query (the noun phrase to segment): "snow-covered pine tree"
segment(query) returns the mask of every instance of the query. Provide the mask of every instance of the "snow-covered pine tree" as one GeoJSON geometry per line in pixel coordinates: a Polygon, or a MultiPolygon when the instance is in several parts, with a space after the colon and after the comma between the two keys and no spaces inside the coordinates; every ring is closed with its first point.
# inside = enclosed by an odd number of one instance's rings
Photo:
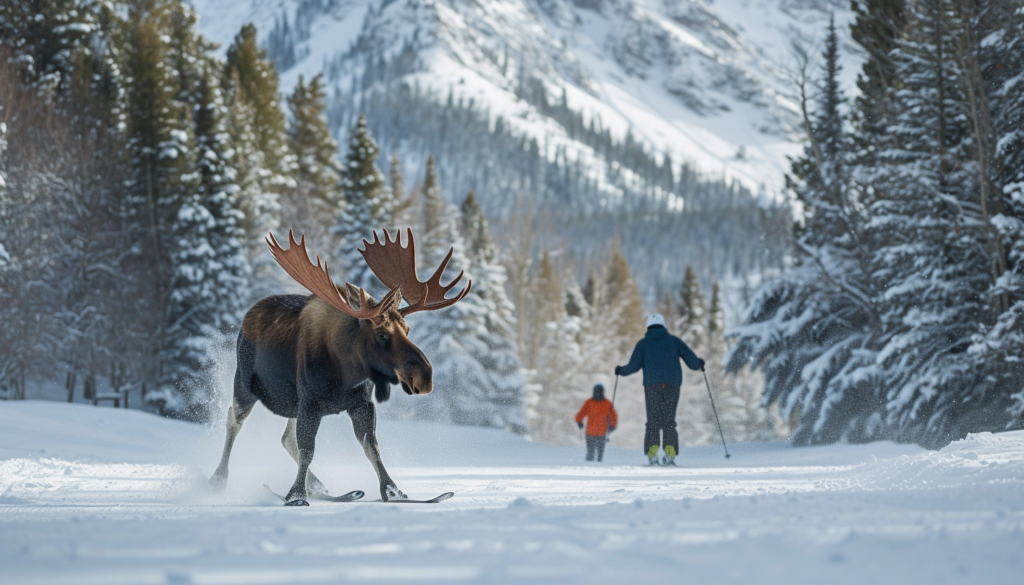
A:
{"type": "Polygon", "coordinates": [[[324,112],[325,94],[321,75],[317,75],[306,84],[304,78],[300,76],[292,94],[288,99],[288,105],[291,113],[288,130],[289,144],[296,161],[294,176],[297,184],[291,200],[293,215],[292,222],[297,232],[305,234],[312,243],[329,241],[327,235],[331,227],[328,223],[333,221],[334,211],[338,206],[338,185],[341,167],[337,159],[338,145],[331,135],[324,112]]]}
{"type": "Polygon", "coordinates": [[[77,62],[94,49],[88,45],[96,38],[101,1],[95,0],[51,0],[44,2],[29,0],[6,0],[0,7],[0,45],[10,48],[12,61],[19,64],[19,77],[47,98],[61,100],[66,97],[77,62]]]}
{"type": "Polygon", "coordinates": [[[282,203],[295,189],[295,157],[289,152],[285,116],[280,104],[277,68],[267,57],[267,51],[258,46],[256,26],[247,23],[240,30],[227,50],[223,81],[230,94],[231,112],[231,131],[235,152],[235,166],[239,171],[238,181],[242,191],[242,206],[246,219],[248,257],[252,266],[254,296],[261,297],[281,289],[273,282],[280,271],[266,252],[265,236],[280,226],[285,209],[282,203]]]}
{"type": "MultiPolygon", "coordinates": [[[[801,204],[803,213],[795,235],[796,264],[761,286],[750,302],[743,324],[732,332],[736,341],[727,358],[728,371],[737,373],[747,366],[763,370],[767,404],[778,404],[784,419],[799,412],[800,425],[792,437],[796,443],[831,442],[844,438],[863,441],[881,436],[884,405],[882,384],[874,363],[881,329],[870,270],[870,248],[864,234],[863,203],[849,184],[846,160],[850,159],[850,147],[841,122],[843,99],[838,94],[838,40],[833,23],[829,25],[823,57],[825,78],[812,111],[808,66],[804,62],[798,87],[807,142],[802,156],[794,160],[786,183],[801,204]]],[[[870,180],[858,179],[862,185],[870,185],[870,180]]]]}
{"type": "Polygon", "coordinates": [[[971,124],[968,100],[972,82],[955,55],[972,21],[955,0],[922,0],[908,6],[908,26],[893,56],[902,87],[895,94],[896,123],[889,131],[890,140],[882,152],[874,184],[879,193],[871,208],[870,230],[880,245],[875,252],[874,276],[879,280],[886,338],[877,358],[887,383],[886,422],[892,437],[936,447],[978,428],[994,428],[1007,421],[1008,396],[994,393],[992,380],[982,375],[981,365],[968,350],[973,337],[993,322],[996,313],[987,293],[994,283],[985,206],[979,205],[983,176],[974,152],[980,140],[971,124]]]}
{"type": "MultiPolygon", "coordinates": [[[[699,355],[704,351],[707,339],[707,329],[708,317],[706,303],[700,288],[698,277],[692,266],[687,265],[680,292],[680,296],[674,321],[674,328],[677,335],[699,355]]],[[[666,315],[666,320],[671,316],[666,315]]]]}
{"type": "MultiPolygon", "coordinates": [[[[488,312],[491,308],[477,292],[473,291],[461,301],[443,310],[422,312],[410,317],[410,337],[432,361],[435,393],[427,400],[398,397],[396,411],[411,410],[416,418],[470,426],[490,426],[523,432],[525,428],[525,411],[520,386],[508,360],[515,345],[503,345],[492,337],[488,329],[488,312]],[[498,356],[491,356],[492,342],[499,351],[498,356]],[[501,357],[501,364],[490,361],[495,357],[501,357]]],[[[474,278],[468,250],[461,232],[461,213],[453,206],[424,205],[424,224],[434,227],[417,241],[417,265],[431,271],[440,265],[451,248],[453,252],[442,283],[464,269],[468,278],[474,278]]]]}
{"type": "Polygon", "coordinates": [[[397,154],[393,154],[390,160],[389,178],[394,207],[393,214],[394,225],[399,229],[406,227],[410,227],[418,231],[419,212],[417,190],[406,192],[401,160],[397,154]]]}
{"type": "Polygon", "coordinates": [[[1014,401],[1010,413],[1014,418],[1009,425],[1018,428],[1024,424],[1024,393],[1019,384],[1024,377],[1024,362],[1019,357],[1024,354],[1024,132],[1019,123],[1024,117],[1024,63],[1011,57],[1024,50],[1024,11],[1012,4],[990,3],[979,19],[981,45],[980,58],[988,88],[986,93],[990,100],[997,162],[1000,168],[1001,200],[993,211],[992,223],[999,230],[1007,269],[996,282],[991,293],[997,297],[1003,297],[1001,311],[994,325],[977,337],[969,352],[978,361],[987,365],[988,375],[995,378],[999,394],[1011,393],[1014,401]]]}
{"type": "MultiPolygon", "coordinates": [[[[709,318],[706,302],[700,287],[698,278],[692,266],[687,265],[679,294],[679,300],[673,317],[674,325],[671,332],[677,335],[699,356],[711,363],[707,356],[709,341],[709,318]]],[[[715,430],[711,411],[703,381],[699,376],[688,375],[684,370],[684,382],[681,388],[679,405],[677,411],[678,427],[681,443],[695,445],[703,444],[712,439],[715,430]]]]}
{"type": "Polygon", "coordinates": [[[366,119],[360,115],[350,136],[340,184],[341,190],[338,219],[334,232],[340,242],[335,255],[343,265],[345,277],[347,281],[368,291],[379,297],[386,292],[375,278],[359,252],[363,239],[371,239],[375,229],[389,227],[392,223],[391,218],[385,214],[390,212],[390,206],[386,203],[390,198],[390,192],[383,174],[377,166],[376,161],[379,154],[379,148],[367,129],[366,119]]]}
{"type": "Polygon", "coordinates": [[[236,79],[242,99],[253,107],[253,124],[260,150],[264,153],[265,167],[271,174],[265,178],[264,187],[270,192],[280,193],[287,189],[295,164],[288,151],[285,115],[280,106],[278,72],[272,61],[267,58],[267,50],[259,47],[256,28],[253,24],[246,24],[240,30],[226,54],[226,80],[236,79]],[[279,191],[270,191],[269,187],[276,187],[279,191]]]}
{"type": "Polygon", "coordinates": [[[474,356],[484,369],[487,378],[479,381],[482,402],[491,408],[491,418],[487,425],[522,433],[527,431],[525,400],[526,381],[515,342],[515,322],[514,309],[505,292],[506,271],[497,258],[497,249],[491,236],[487,221],[471,191],[461,205],[461,235],[466,242],[473,281],[473,293],[483,306],[485,332],[477,332],[484,343],[483,352],[474,356]]]}
{"type": "Polygon", "coordinates": [[[865,52],[866,60],[857,77],[857,85],[860,91],[852,114],[853,124],[857,131],[853,133],[854,155],[858,165],[869,169],[873,163],[878,139],[883,136],[893,120],[892,102],[890,94],[898,82],[891,54],[896,47],[897,40],[906,23],[906,0],[855,0],[850,4],[856,17],[850,28],[851,37],[865,52]]]}
{"type": "Polygon", "coordinates": [[[425,178],[421,189],[423,210],[422,215],[422,225],[425,232],[429,233],[437,228],[443,218],[445,204],[437,174],[433,154],[428,156],[426,165],[425,178]]]}
{"type": "Polygon", "coordinates": [[[176,99],[180,86],[169,41],[176,2],[154,0],[129,5],[125,30],[125,73],[127,77],[127,151],[130,158],[131,179],[125,202],[134,220],[145,227],[145,235],[139,243],[139,262],[149,265],[149,289],[142,288],[139,302],[142,326],[157,342],[143,347],[154,353],[148,357],[147,378],[155,378],[162,391],[148,395],[146,400],[175,409],[185,407],[178,399],[174,368],[164,364],[184,348],[169,346],[178,341],[169,341],[167,327],[173,312],[170,307],[174,266],[171,256],[177,248],[174,233],[180,206],[198,196],[192,119],[187,104],[176,99]]]}
{"type": "Polygon", "coordinates": [[[250,297],[247,289],[250,282],[251,271],[246,255],[246,235],[242,226],[244,215],[241,209],[240,188],[237,182],[238,173],[232,164],[236,161],[228,127],[230,113],[224,99],[216,63],[211,58],[204,58],[202,63],[198,100],[195,109],[196,144],[202,200],[214,223],[206,236],[216,260],[207,274],[212,281],[211,297],[204,300],[213,308],[211,326],[222,335],[232,335],[240,325],[250,297]]]}
{"type": "Polygon", "coordinates": [[[281,206],[278,192],[267,189],[267,178],[273,174],[265,165],[264,152],[260,149],[254,126],[255,108],[245,100],[238,86],[237,72],[229,70],[225,72],[233,77],[225,82],[225,99],[228,105],[226,125],[231,144],[230,165],[236,170],[235,182],[239,188],[236,198],[241,217],[239,223],[247,261],[250,267],[250,281],[245,288],[249,293],[249,301],[281,291],[274,276],[280,274],[273,260],[266,251],[265,236],[278,229],[281,212],[281,206]]]}
{"type": "Polygon", "coordinates": [[[171,275],[168,284],[166,317],[161,354],[160,386],[146,396],[147,401],[159,405],[162,412],[194,420],[205,420],[209,414],[209,385],[203,374],[212,367],[212,344],[217,332],[214,326],[219,308],[214,304],[216,297],[213,274],[219,268],[215,252],[208,239],[215,223],[204,204],[200,175],[196,167],[196,146],[192,131],[191,117],[186,111],[179,127],[170,131],[168,140],[161,143],[159,157],[166,182],[165,197],[173,198],[177,212],[165,242],[171,275]]]}
{"type": "MultiPolygon", "coordinates": [[[[658,312],[665,317],[667,325],[671,326],[675,324],[673,322],[676,314],[676,305],[672,297],[672,292],[668,290],[664,291],[664,292],[658,312]]],[[[678,331],[673,330],[674,334],[678,331]]]]}
{"type": "Polygon", "coordinates": [[[530,345],[537,375],[536,383],[540,386],[531,427],[531,435],[545,442],[556,444],[582,443],[572,417],[586,398],[589,379],[580,379],[581,372],[578,368],[580,356],[578,318],[569,318],[565,307],[562,283],[547,250],[542,250],[537,263],[536,273],[531,283],[532,317],[536,322],[530,327],[536,334],[530,345]]]}

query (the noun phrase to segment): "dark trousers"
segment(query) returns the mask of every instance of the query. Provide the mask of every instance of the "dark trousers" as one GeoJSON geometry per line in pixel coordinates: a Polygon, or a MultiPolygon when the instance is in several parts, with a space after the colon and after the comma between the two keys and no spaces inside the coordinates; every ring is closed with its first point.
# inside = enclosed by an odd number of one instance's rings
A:
{"type": "Polygon", "coordinates": [[[596,453],[596,460],[600,462],[603,458],[603,454],[606,441],[606,436],[594,436],[586,435],[586,442],[587,451],[586,460],[589,461],[593,461],[596,453]]]}
{"type": "Polygon", "coordinates": [[[679,448],[675,417],[680,395],[680,388],[663,385],[645,387],[645,398],[647,421],[644,442],[644,453],[646,454],[651,447],[660,443],[662,447],[673,446],[677,452],[679,448]],[[663,432],[663,440],[659,437],[663,432]]]}

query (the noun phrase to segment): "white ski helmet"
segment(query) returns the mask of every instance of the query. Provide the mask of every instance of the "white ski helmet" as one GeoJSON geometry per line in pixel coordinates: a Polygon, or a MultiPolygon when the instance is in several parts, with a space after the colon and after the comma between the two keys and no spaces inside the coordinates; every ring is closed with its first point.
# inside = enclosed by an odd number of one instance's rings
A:
{"type": "Polygon", "coordinates": [[[665,326],[665,319],[661,314],[655,313],[650,315],[647,319],[646,323],[646,327],[650,327],[656,325],[665,326]]]}

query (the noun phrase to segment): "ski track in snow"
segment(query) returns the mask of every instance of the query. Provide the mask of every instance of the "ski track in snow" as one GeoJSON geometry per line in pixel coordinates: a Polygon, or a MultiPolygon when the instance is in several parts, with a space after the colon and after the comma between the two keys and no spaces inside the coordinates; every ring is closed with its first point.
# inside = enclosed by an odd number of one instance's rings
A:
{"type": "MultiPolygon", "coordinates": [[[[238,437],[227,491],[213,494],[204,483],[219,457],[222,426],[203,427],[124,410],[33,401],[0,404],[0,564],[3,583],[305,583],[332,582],[744,583],[1018,583],[1024,563],[1024,432],[973,435],[936,452],[890,443],[801,448],[780,444],[732,445],[733,459],[724,460],[720,445],[682,450],[679,468],[646,468],[639,452],[610,447],[605,464],[583,464],[582,448],[545,446],[500,431],[381,420],[379,436],[390,473],[410,497],[427,497],[454,490],[455,498],[436,505],[394,506],[365,502],[342,504],[312,502],[310,508],[285,508],[260,485],[265,482],[283,492],[291,482],[295,467],[278,442],[285,423],[258,407],[238,437]]],[[[362,488],[370,501],[378,496],[375,479],[343,416],[324,420],[313,468],[335,493],[362,488]]]]}

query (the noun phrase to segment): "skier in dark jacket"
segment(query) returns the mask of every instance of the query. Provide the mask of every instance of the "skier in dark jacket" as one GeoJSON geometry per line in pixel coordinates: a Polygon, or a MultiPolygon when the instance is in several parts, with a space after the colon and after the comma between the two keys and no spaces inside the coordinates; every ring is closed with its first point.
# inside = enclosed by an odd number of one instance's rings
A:
{"type": "Polygon", "coordinates": [[[663,315],[653,314],[647,318],[647,332],[644,338],[638,342],[627,365],[615,367],[616,376],[628,376],[642,369],[647,419],[644,448],[651,465],[658,465],[659,439],[663,445],[665,456],[664,465],[673,465],[678,451],[678,434],[676,427],[675,415],[678,404],[682,379],[682,371],[679,361],[680,357],[691,370],[703,370],[706,361],[698,357],[682,340],[668,333],[663,315]]]}

